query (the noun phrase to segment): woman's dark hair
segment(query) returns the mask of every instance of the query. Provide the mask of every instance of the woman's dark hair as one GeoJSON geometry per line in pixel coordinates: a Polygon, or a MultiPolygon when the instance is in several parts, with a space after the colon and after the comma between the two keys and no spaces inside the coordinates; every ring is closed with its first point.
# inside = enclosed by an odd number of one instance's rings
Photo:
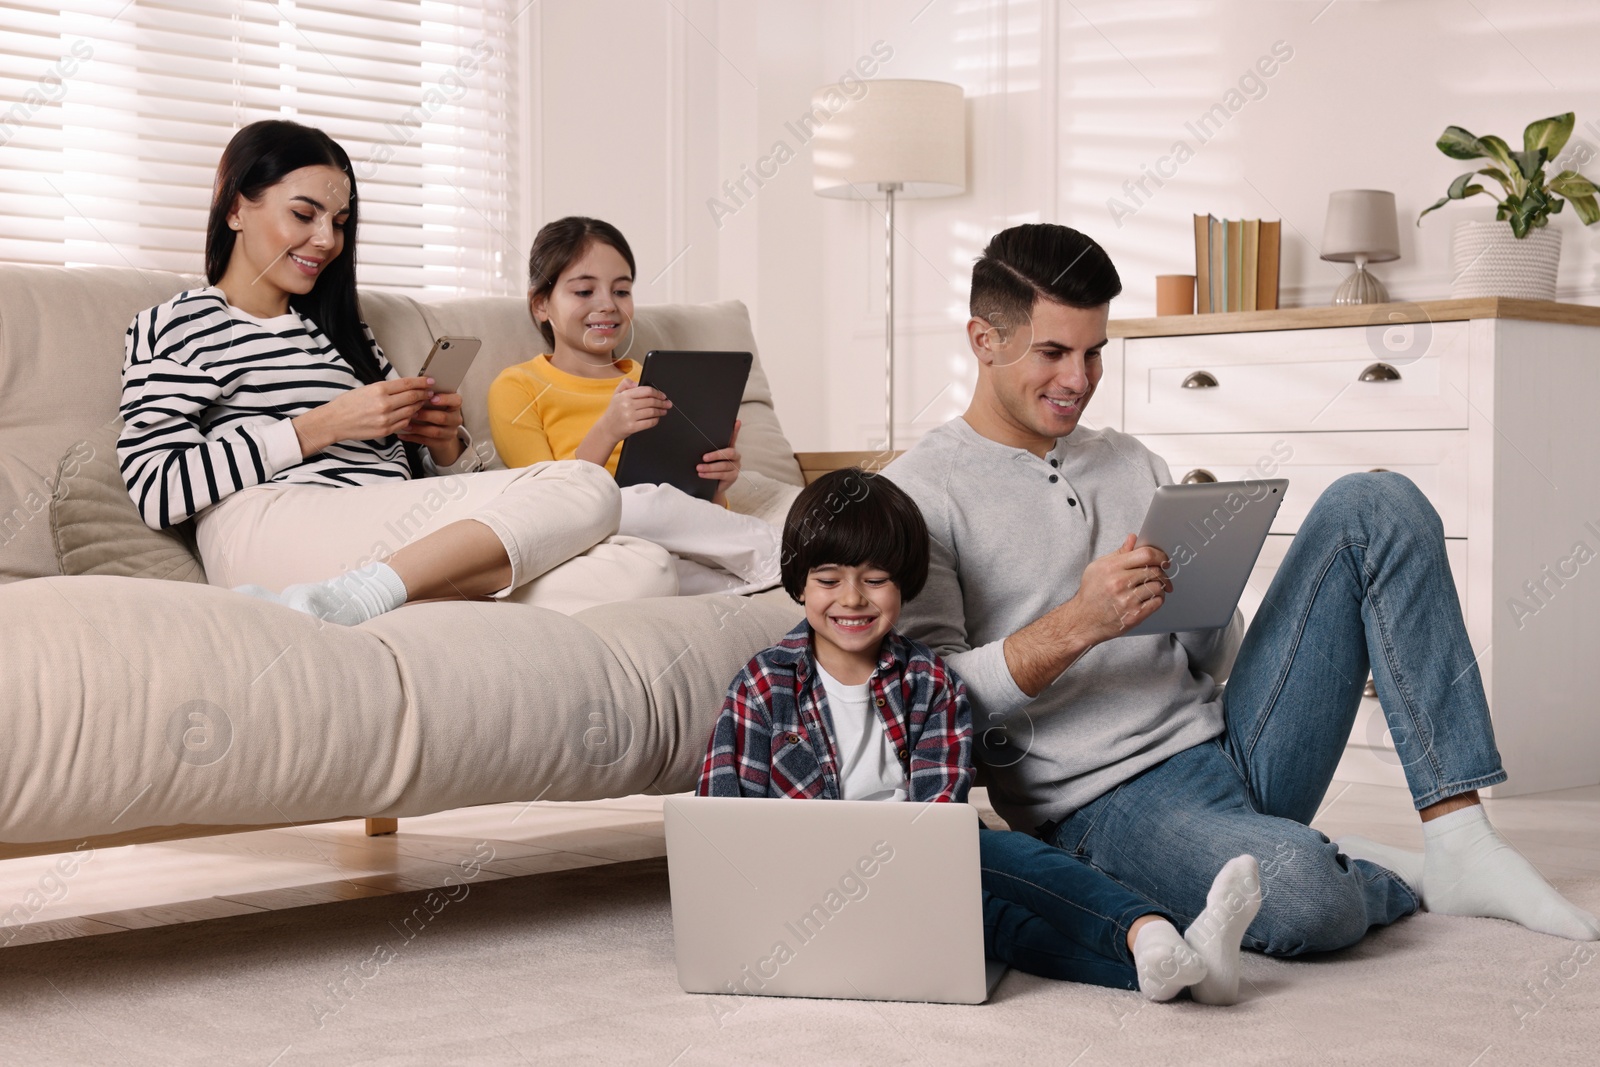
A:
{"type": "Polygon", "coordinates": [[[1122,292],[1121,280],[1109,256],[1099,244],[1081,232],[1056,224],[1024,224],[1002,231],[991,239],[972,271],[969,313],[1003,329],[1028,321],[1036,298],[1042,297],[1073,308],[1094,308],[1105,305],[1122,292]]]}
{"type": "MultiPolygon", "coordinates": [[[[602,220],[578,216],[568,216],[546,224],[536,235],[529,255],[529,297],[548,296],[552,291],[561,273],[593,243],[598,242],[610,245],[624,258],[631,275],[636,275],[635,259],[626,239],[616,227],[602,220]]],[[[535,322],[548,345],[555,345],[554,330],[548,321],[541,323],[535,322]]]]}
{"type": "Polygon", "coordinates": [[[929,562],[929,537],[925,521],[915,501],[884,476],[853,467],[826,473],[801,491],[787,515],[782,533],[783,551],[780,567],[783,589],[799,602],[810,571],[816,567],[872,565],[888,571],[905,601],[913,599],[925,585],[929,562]]]}
{"type": "MultiPolygon", "coordinates": [[[[322,130],[286,120],[263,120],[244,126],[228,143],[219,162],[207,226],[205,265],[208,281],[215,286],[225,274],[237,237],[227,221],[240,196],[253,201],[291,172],[309,166],[328,165],[344,173],[350,183],[342,253],[324,266],[310,293],[290,295],[289,306],[315,323],[364,385],[384,378],[376,355],[363,330],[355,276],[359,200],[351,161],[343,148],[322,130]]],[[[413,478],[422,475],[421,445],[403,443],[413,478]]]]}

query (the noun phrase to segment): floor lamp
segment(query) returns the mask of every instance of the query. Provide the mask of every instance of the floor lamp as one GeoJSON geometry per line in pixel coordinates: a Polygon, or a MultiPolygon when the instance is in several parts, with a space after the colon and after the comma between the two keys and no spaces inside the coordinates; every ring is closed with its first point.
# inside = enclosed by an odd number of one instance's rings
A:
{"type": "Polygon", "coordinates": [[[826,198],[884,200],[885,278],[885,358],[886,450],[894,449],[894,220],[896,198],[927,198],[961,194],[966,189],[966,126],[963,90],[958,85],[936,81],[887,79],[857,82],[854,100],[837,84],[818,89],[813,98],[812,116],[830,116],[813,138],[814,192],[826,198]]]}

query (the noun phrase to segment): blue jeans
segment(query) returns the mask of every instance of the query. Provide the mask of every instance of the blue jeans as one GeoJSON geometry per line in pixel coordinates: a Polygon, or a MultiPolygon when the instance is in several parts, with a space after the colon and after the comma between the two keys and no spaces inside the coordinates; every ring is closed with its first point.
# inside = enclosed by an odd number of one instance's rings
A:
{"type": "Polygon", "coordinates": [[[979,838],[986,956],[1038,976],[1136,990],[1136,970],[1126,940],[1130,924],[1143,915],[1156,914],[1171,919],[1165,911],[1080,859],[1024,833],[981,829],[979,838]]]}
{"type": "Polygon", "coordinates": [[[1228,858],[1250,852],[1260,861],[1264,900],[1244,945],[1276,956],[1337,949],[1357,942],[1371,926],[1387,924],[1415,911],[1419,900],[1397,876],[1376,864],[1343,856],[1327,838],[1310,827],[1350,734],[1369,667],[1416,807],[1504,780],[1482,685],[1451,579],[1439,517],[1422,493],[1401,474],[1346,475],[1314,503],[1244,639],[1225,691],[1224,735],[1167,759],[1069,815],[1046,838],[1175,913],[1185,926],[1203,910],[1207,887],[1228,858]]]}

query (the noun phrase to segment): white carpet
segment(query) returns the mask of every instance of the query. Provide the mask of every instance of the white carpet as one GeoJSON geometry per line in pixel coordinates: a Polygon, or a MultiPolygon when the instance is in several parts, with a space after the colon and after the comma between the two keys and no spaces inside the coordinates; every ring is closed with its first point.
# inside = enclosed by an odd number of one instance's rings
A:
{"type": "MultiPolygon", "coordinates": [[[[1497,921],[1418,915],[1328,958],[1287,962],[1247,957],[1245,1001],[1232,1009],[1150,1004],[1129,993],[1008,974],[990,1003],[978,1007],[690,996],[676,986],[664,859],[477,884],[453,903],[414,893],[7,949],[0,954],[0,1064],[166,1064],[637,1064],[670,1067],[710,1064],[1379,1064],[1469,1067],[1595,1063],[1600,1032],[1600,946],[1561,941],[1497,921]]],[[[1557,884],[1591,910],[1600,907],[1600,878],[1557,884]]]]}

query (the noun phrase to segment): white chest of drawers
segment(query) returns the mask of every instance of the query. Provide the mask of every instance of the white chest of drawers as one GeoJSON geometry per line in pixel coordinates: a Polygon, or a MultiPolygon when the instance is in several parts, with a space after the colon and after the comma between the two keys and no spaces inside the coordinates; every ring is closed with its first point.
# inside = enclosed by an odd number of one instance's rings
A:
{"type": "MultiPolygon", "coordinates": [[[[1113,321],[1104,358],[1105,374],[1086,421],[1132,432],[1168,461],[1175,477],[1239,478],[1263,456],[1276,459],[1291,489],[1241,604],[1253,614],[1301,520],[1322,489],[1344,473],[1382,468],[1406,474],[1429,496],[1443,519],[1450,562],[1510,781],[1489,791],[1499,796],[1600,783],[1600,309],[1541,302],[1486,299],[1113,321]]],[[[1365,699],[1338,775],[1346,779],[1404,786],[1404,775],[1375,699],[1365,699]]]]}

